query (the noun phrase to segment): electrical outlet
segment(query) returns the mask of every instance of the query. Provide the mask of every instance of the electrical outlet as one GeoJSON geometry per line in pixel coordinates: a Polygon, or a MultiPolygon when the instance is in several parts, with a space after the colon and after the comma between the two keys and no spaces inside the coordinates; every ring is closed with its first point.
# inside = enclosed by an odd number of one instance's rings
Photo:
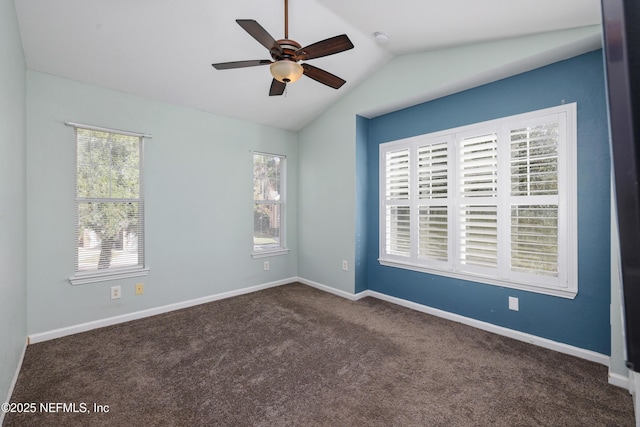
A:
{"type": "Polygon", "coordinates": [[[342,270],[344,271],[348,271],[348,262],[347,260],[343,260],[342,263],[342,270]]]}
{"type": "Polygon", "coordinates": [[[509,297],[508,300],[509,310],[518,311],[519,311],[519,299],[516,297],[509,297]]]}
{"type": "Polygon", "coordinates": [[[112,300],[121,298],[121,286],[112,286],[111,289],[111,298],[112,300]]]}
{"type": "Polygon", "coordinates": [[[143,283],[139,283],[135,285],[135,295],[142,295],[144,292],[144,285],[143,283]]]}
{"type": "Polygon", "coordinates": [[[264,261],[263,267],[264,269],[264,271],[268,271],[270,269],[270,265],[269,261],[264,261]]]}

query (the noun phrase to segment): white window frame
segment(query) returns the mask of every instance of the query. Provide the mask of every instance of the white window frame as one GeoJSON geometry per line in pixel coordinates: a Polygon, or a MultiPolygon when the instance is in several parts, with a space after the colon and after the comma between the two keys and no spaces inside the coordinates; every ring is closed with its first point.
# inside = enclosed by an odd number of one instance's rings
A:
{"type": "MultiPolygon", "coordinates": [[[[380,144],[379,179],[380,186],[379,261],[381,265],[410,270],[572,299],[578,293],[577,190],[577,105],[572,103],[531,112],[380,144]],[[525,125],[531,126],[550,120],[559,120],[558,153],[558,246],[558,272],[556,277],[512,271],[510,266],[511,246],[510,239],[511,207],[517,198],[511,195],[510,130],[525,125]],[[460,252],[461,230],[460,208],[464,199],[460,193],[461,180],[459,151],[462,140],[466,137],[494,132],[497,136],[497,191],[493,199],[478,197],[480,204],[490,201],[497,206],[497,267],[491,268],[462,264],[460,252]],[[418,210],[420,206],[439,203],[436,199],[432,201],[418,199],[417,178],[417,154],[419,147],[447,140],[448,146],[448,191],[446,201],[448,208],[448,234],[449,238],[448,259],[444,261],[421,259],[418,255],[418,210]],[[387,207],[399,204],[408,205],[411,213],[410,226],[410,253],[403,255],[387,253],[387,207]],[[387,199],[386,176],[386,154],[409,149],[409,199],[401,201],[387,199]]],[[[554,198],[544,196],[532,196],[529,203],[542,205],[554,198]]]]}
{"type": "MultiPolygon", "coordinates": [[[[280,238],[278,246],[266,247],[261,249],[257,249],[255,243],[252,246],[252,250],[251,254],[252,258],[256,259],[269,257],[288,254],[290,250],[287,248],[286,231],[287,192],[287,155],[277,154],[259,151],[251,151],[252,167],[252,185],[256,179],[253,175],[256,155],[276,157],[280,157],[280,163],[281,167],[280,174],[280,183],[279,200],[275,201],[270,201],[256,200],[252,196],[252,213],[256,204],[279,205],[280,220],[279,229],[280,238]]],[[[255,221],[252,235],[255,237],[255,221]]]]}
{"type": "MultiPolygon", "coordinates": [[[[152,135],[135,132],[126,131],[69,122],[65,122],[66,125],[74,128],[74,142],[75,146],[74,155],[74,185],[75,203],[74,214],[76,221],[76,234],[79,204],[87,200],[78,196],[77,166],[78,152],[78,130],[96,131],[130,136],[139,138],[139,197],[134,200],[138,204],[141,211],[139,217],[143,223],[138,228],[139,234],[138,239],[138,264],[134,266],[120,267],[113,267],[104,269],[83,271],[76,268],[75,274],[68,279],[72,285],[79,285],[148,275],[149,269],[146,265],[145,256],[145,212],[143,176],[144,164],[144,141],[151,138],[152,135]]],[[[75,263],[78,262],[77,234],[73,244],[75,244],[75,263]]],[[[128,201],[128,199],[103,199],[107,201],[128,201]]],[[[100,198],[92,198],[89,200],[98,202],[100,198]]]]}

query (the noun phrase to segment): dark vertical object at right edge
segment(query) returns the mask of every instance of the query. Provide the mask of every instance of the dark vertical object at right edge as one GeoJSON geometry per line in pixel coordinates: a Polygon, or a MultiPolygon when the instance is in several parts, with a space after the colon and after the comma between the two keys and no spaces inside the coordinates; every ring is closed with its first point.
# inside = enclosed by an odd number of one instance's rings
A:
{"type": "Polygon", "coordinates": [[[640,2],[636,0],[602,0],[602,10],[604,34],[604,45],[612,152],[620,243],[627,365],[636,372],[640,372],[640,169],[640,142],[637,138],[640,134],[640,2]]]}

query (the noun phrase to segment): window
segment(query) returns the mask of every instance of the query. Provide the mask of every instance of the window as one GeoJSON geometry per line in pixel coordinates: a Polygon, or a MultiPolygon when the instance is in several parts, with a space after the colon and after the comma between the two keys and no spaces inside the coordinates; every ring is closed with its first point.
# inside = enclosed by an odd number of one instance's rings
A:
{"type": "Polygon", "coordinates": [[[285,156],[261,153],[253,153],[253,171],[254,224],[253,247],[253,257],[258,257],[282,254],[288,252],[286,247],[284,223],[285,207],[285,168],[286,160],[285,156]]]}
{"type": "Polygon", "coordinates": [[[70,279],[73,284],[78,284],[146,274],[144,259],[144,206],[142,182],[142,170],[143,136],[116,133],[110,131],[75,127],[76,141],[76,186],[75,191],[76,241],[75,276],[70,279]]]}
{"type": "Polygon", "coordinates": [[[380,264],[571,298],[577,294],[577,194],[576,171],[576,104],[557,107],[382,144],[380,148],[380,264]]]}

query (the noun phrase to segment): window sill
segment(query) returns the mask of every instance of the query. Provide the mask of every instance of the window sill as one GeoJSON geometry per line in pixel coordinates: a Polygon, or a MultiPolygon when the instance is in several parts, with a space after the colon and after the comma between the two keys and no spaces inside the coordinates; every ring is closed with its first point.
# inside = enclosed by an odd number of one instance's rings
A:
{"type": "Polygon", "coordinates": [[[432,269],[425,267],[402,262],[379,259],[379,263],[384,266],[404,269],[419,272],[431,274],[474,282],[483,284],[492,285],[538,293],[548,295],[570,299],[575,299],[578,290],[566,288],[553,287],[541,285],[514,282],[495,278],[457,272],[432,269]]]}
{"type": "Polygon", "coordinates": [[[253,252],[252,254],[252,258],[255,259],[264,258],[268,257],[284,255],[288,254],[290,250],[285,248],[280,248],[278,249],[261,251],[259,252],[253,252]]]}
{"type": "Polygon", "coordinates": [[[149,272],[149,268],[144,268],[144,269],[113,271],[102,273],[93,273],[79,274],[68,279],[72,285],[79,285],[107,281],[115,280],[134,277],[146,276],[149,272]]]}

